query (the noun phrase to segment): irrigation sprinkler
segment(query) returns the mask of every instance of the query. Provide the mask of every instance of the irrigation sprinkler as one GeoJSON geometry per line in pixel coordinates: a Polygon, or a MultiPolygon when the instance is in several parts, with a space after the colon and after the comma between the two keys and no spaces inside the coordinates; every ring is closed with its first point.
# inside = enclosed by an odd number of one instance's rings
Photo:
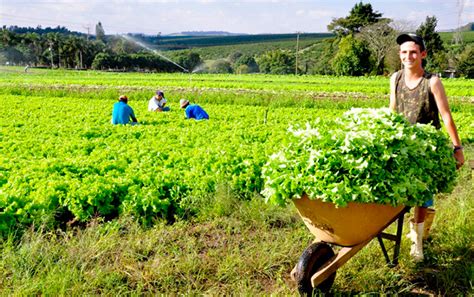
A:
{"type": "Polygon", "coordinates": [[[124,38],[124,39],[137,45],[143,48],[156,54],[167,61],[173,64],[181,69],[186,73],[191,73],[189,70],[180,65],[169,58],[165,56],[158,51],[147,46],[141,42],[136,40],[131,37],[127,35],[121,34],[120,37],[124,38]]]}

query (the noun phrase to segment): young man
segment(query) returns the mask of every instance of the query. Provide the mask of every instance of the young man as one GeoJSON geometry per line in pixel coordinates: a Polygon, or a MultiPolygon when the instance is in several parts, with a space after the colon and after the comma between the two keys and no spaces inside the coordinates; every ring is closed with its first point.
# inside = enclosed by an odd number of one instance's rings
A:
{"type": "Polygon", "coordinates": [[[184,109],[185,109],[185,115],[187,119],[197,119],[195,120],[209,119],[209,116],[204,109],[200,106],[196,104],[190,104],[189,100],[184,99],[180,99],[180,107],[184,109]]]}
{"type": "Polygon", "coordinates": [[[127,124],[130,122],[130,118],[132,119],[132,123],[130,124],[134,125],[138,123],[133,110],[127,103],[128,103],[128,97],[124,95],[123,95],[119,97],[119,102],[116,102],[113,107],[112,118],[111,122],[115,125],[118,124],[127,124]]]}
{"type": "Polygon", "coordinates": [[[171,109],[170,108],[165,106],[167,101],[166,100],[164,97],[164,93],[162,91],[158,90],[155,95],[149,101],[148,110],[150,111],[159,112],[168,111],[171,109]]]}
{"type": "MultiPolygon", "coordinates": [[[[390,108],[395,111],[404,114],[411,124],[418,123],[431,124],[439,129],[441,126],[438,114],[440,114],[444,124],[453,144],[454,156],[456,158],[458,168],[462,166],[464,162],[463,148],[454,122],[450,110],[446,94],[441,81],[438,77],[424,71],[422,64],[422,60],[426,57],[427,53],[423,39],[415,34],[402,34],[397,37],[397,42],[400,46],[399,55],[403,65],[403,69],[393,74],[390,81],[390,108]]],[[[423,253],[422,244],[424,229],[424,224],[429,205],[430,206],[434,205],[432,199],[421,206],[415,208],[414,218],[410,223],[410,236],[412,243],[410,254],[416,262],[423,260],[423,253]]]]}

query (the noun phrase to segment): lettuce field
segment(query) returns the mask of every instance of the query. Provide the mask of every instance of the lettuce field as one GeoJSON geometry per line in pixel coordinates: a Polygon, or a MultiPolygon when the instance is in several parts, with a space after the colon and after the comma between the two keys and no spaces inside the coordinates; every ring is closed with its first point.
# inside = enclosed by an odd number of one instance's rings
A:
{"type": "MultiPolygon", "coordinates": [[[[330,121],[353,107],[376,108],[388,106],[389,79],[385,77],[361,77],[357,78],[313,76],[223,75],[128,73],[31,69],[24,73],[23,68],[4,67],[0,69],[0,92],[2,104],[2,116],[0,122],[1,151],[0,158],[0,235],[4,237],[30,226],[43,226],[47,229],[63,228],[67,226],[84,226],[98,218],[107,221],[123,217],[130,217],[146,226],[153,226],[162,222],[186,221],[202,215],[202,210],[213,204],[222,191],[242,202],[260,199],[264,184],[262,170],[269,157],[288,142],[288,127],[295,125],[304,126],[307,122],[330,121]],[[139,122],[136,126],[115,126],[110,123],[112,107],[121,93],[127,95],[139,122]],[[211,117],[208,121],[186,120],[178,102],[182,97],[202,106],[211,117]],[[147,111],[148,101],[158,89],[163,90],[171,112],[155,113],[147,111]]],[[[474,81],[462,79],[443,80],[458,130],[466,150],[466,157],[472,156],[472,144],[474,140],[474,81]]],[[[158,292],[168,291],[163,287],[158,292]]]]}
{"type": "MultiPolygon", "coordinates": [[[[261,168],[278,146],[285,142],[289,125],[339,116],[350,107],[383,107],[388,105],[387,93],[389,81],[385,78],[361,78],[262,76],[234,76],[175,74],[171,75],[111,73],[35,70],[25,73],[6,68],[1,74],[0,81],[4,112],[2,118],[2,153],[0,158],[1,212],[0,230],[4,233],[13,228],[39,222],[55,224],[71,221],[86,222],[95,216],[111,218],[127,212],[148,223],[159,217],[171,220],[194,215],[204,203],[212,203],[212,196],[218,186],[224,186],[243,199],[248,199],[262,190],[261,168]],[[114,126],[110,124],[111,107],[120,94],[127,94],[140,122],[139,126],[114,126]],[[181,97],[204,106],[212,120],[201,122],[184,119],[184,114],[177,103],[181,97]],[[165,113],[149,113],[146,109],[148,99],[152,97],[156,89],[163,89],[172,111],[165,113]]],[[[451,100],[454,117],[464,143],[472,140],[474,116],[472,80],[446,80],[445,85],[451,100]]]]}

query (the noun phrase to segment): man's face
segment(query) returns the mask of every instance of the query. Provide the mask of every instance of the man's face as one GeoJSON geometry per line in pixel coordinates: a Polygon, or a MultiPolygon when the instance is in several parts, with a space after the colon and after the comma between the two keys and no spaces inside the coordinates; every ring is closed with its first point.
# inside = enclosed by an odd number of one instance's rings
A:
{"type": "Polygon", "coordinates": [[[157,100],[160,100],[164,97],[160,94],[157,94],[156,96],[157,100]]]}
{"type": "Polygon", "coordinates": [[[401,61],[406,68],[410,68],[419,67],[422,65],[422,59],[426,57],[426,51],[424,51],[420,52],[420,48],[419,45],[412,41],[407,41],[400,45],[400,50],[399,52],[401,61]]]}

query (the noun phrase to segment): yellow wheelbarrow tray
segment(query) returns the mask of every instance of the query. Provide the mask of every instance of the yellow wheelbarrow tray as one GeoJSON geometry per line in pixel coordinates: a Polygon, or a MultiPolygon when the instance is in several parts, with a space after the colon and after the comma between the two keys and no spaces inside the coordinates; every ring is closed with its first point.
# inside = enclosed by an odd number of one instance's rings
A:
{"type": "Polygon", "coordinates": [[[392,207],[394,206],[372,203],[350,203],[345,207],[336,208],[334,204],[317,199],[309,199],[306,194],[299,199],[292,199],[305,224],[316,239],[303,253],[291,274],[292,279],[298,283],[298,289],[302,295],[311,294],[315,287],[323,291],[328,291],[334,282],[336,270],[340,267],[375,237],[377,237],[380,244],[387,263],[392,266],[397,265],[399,256],[404,214],[409,211],[409,207],[403,206],[392,207]],[[395,241],[393,259],[390,259],[382,239],[395,241]],[[382,231],[398,219],[396,235],[386,233],[382,231]],[[328,244],[338,245],[342,247],[336,255],[328,244]]]}

